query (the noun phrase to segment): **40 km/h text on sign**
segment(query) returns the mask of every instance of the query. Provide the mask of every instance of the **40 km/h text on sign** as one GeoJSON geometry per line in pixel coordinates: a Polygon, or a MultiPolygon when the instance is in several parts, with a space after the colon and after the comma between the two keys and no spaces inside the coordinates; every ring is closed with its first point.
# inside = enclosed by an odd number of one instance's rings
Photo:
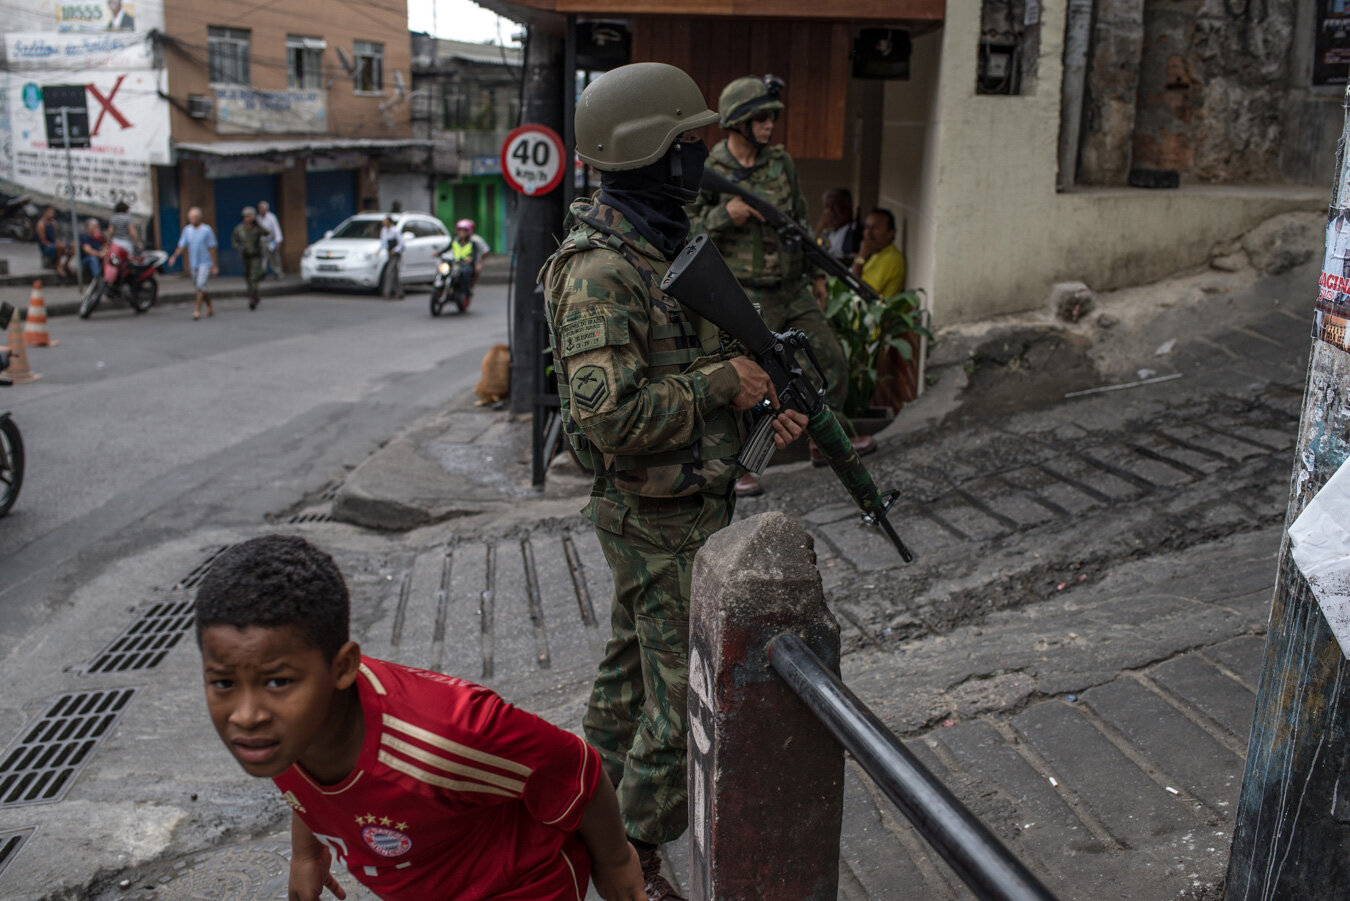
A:
{"type": "Polygon", "coordinates": [[[549,127],[537,124],[526,124],[515,129],[507,137],[502,147],[501,160],[502,175],[510,187],[523,194],[531,196],[546,194],[558,186],[564,174],[564,149],[560,137],[549,127]]]}

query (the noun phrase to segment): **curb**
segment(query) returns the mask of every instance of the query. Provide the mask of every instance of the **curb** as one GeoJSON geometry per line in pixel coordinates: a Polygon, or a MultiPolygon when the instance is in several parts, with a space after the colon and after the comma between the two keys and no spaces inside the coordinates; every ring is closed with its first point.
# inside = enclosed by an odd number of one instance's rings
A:
{"type": "MultiPolygon", "coordinates": [[[[292,283],[261,285],[258,292],[261,297],[274,297],[305,293],[310,289],[302,282],[292,283]]],[[[48,301],[46,304],[48,316],[72,316],[78,314],[81,304],[80,299],[61,301],[48,301]]],[[[172,303],[191,302],[195,300],[195,290],[190,291],[175,291],[161,292],[156,301],[156,306],[172,303]]],[[[233,299],[244,298],[248,296],[246,289],[227,289],[211,292],[212,300],[233,299]]]]}

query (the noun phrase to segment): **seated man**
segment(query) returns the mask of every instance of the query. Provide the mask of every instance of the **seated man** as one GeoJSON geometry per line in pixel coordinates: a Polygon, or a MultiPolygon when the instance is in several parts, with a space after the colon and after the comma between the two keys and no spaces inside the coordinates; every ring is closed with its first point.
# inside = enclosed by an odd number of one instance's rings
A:
{"type": "Polygon", "coordinates": [[[861,244],[852,264],[852,272],[885,298],[903,291],[905,271],[905,258],[893,244],[896,232],[894,215],[888,210],[876,207],[865,219],[861,244]]]}
{"type": "Polygon", "coordinates": [[[836,187],[827,190],[823,196],[823,211],[815,233],[816,241],[835,258],[848,265],[858,250],[860,226],[855,219],[851,193],[846,187],[836,187]]]}
{"type": "Polygon", "coordinates": [[[58,276],[65,278],[73,275],[66,265],[73,255],[70,245],[59,239],[55,208],[48,205],[43,211],[36,228],[36,236],[45,266],[55,269],[58,276]]]}
{"type": "Polygon", "coordinates": [[[86,229],[80,236],[81,265],[85,267],[90,276],[91,280],[98,278],[102,261],[106,255],[108,241],[102,230],[99,220],[91,217],[86,224],[86,229]]]}

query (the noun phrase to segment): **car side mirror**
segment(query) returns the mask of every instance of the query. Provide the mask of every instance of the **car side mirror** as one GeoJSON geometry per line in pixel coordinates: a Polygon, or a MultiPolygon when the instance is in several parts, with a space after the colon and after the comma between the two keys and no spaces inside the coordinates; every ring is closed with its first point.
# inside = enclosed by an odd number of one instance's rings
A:
{"type": "Polygon", "coordinates": [[[330,229],[325,231],[323,236],[325,239],[333,237],[334,231],[330,229]]]}

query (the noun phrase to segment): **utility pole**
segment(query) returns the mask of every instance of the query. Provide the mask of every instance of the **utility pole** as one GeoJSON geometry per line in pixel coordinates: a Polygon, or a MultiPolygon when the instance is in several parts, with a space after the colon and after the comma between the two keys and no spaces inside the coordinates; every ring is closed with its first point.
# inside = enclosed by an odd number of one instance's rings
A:
{"type": "MultiPolygon", "coordinates": [[[[556,247],[560,238],[564,214],[563,191],[556,189],[541,196],[524,195],[518,200],[516,250],[511,331],[511,413],[516,414],[530,412],[544,364],[542,293],[536,292],[536,278],[544,262],[556,247]]],[[[536,24],[530,26],[523,67],[524,86],[521,122],[545,125],[559,133],[563,132],[563,113],[564,96],[563,40],[536,24]]]]}
{"type": "MultiPolygon", "coordinates": [[[[84,284],[83,271],[76,205],[76,188],[73,171],[73,160],[71,150],[69,119],[70,107],[62,106],[59,110],[61,121],[68,179],[70,187],[70,221],[72,230],[71,236],[76,264],[77,285],[82,291],[84,284]]],[[[87,112],[82,107],[79,112],[87,112]]]]}
{"type": "MultiPolygon", "coordinates": [[[[1350,288],[1338,259],[1335,272],[1323,272],[1315,308],[1313,337],[1284,536],[1281,548],[1265,655],[1228,866],[1225,894],[1227,901],[1342,897],[1350,884],[1350,702],[1350,667],[1291,552],[1287,528],[1350,455],[1350,361],[1346,327],[1350,322],[1350,288]]],[[[1338,145],[1330,218],[1350,214],[1350,181],[1345,170],[1349,118],[1338,145]]],[[[1336,231],[1328,228],[1329,243],[1336,231]]]]}

